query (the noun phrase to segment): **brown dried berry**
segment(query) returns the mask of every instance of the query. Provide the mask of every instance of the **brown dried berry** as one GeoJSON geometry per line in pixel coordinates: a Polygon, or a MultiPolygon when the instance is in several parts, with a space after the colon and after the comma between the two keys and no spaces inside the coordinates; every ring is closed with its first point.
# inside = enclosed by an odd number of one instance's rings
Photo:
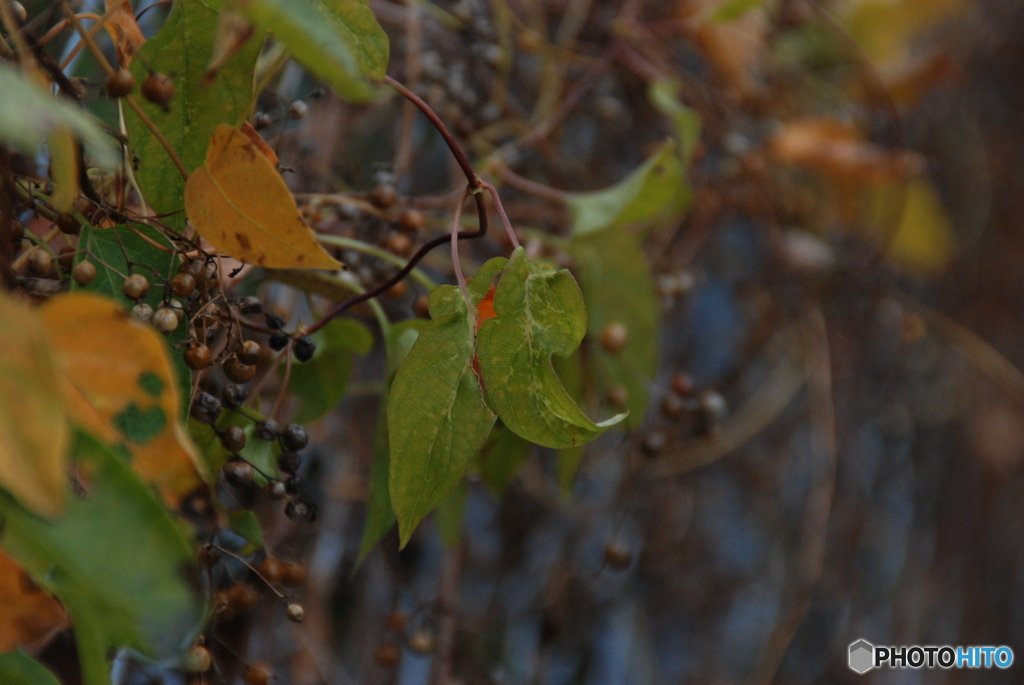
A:
{"type": "Polygon", "coordinates": [[[104,83],[104,90],[109,98],[121,98],[127,96],[134,90],[136,83],[135,78],[131,71],[125,68],[121,68],[108,75],[104,83]]]}
{"type": "Polygon", "coordinates": [[[295,562],[285,562],[281,565],[283,566],[282,583],[287,586],[292,587],[300,586],[305,582],[307,573],[305,568],[302,564],[295,562]]]}
{"type": "Polygon", "coordinates": [[[400,661],[401,651],[399,645],[392,643],[385,643],[378,646],[373,653],[373,660],[379,667],[390,670],[396,667],[400,661]]]}
{"type": "Polygon", "coordinates": [[[400,230],[406,233],[416,233],[424,227],[425,221],[423,214],[415,209],[409,208],[403,210],[398,216],[396,224],[400,230]]]}
{"type": "Polygon", "coordinates": [[[672,380],[672,388],[674,392],[683,397],[691,396],[694,392],[695,386],[693,379],[688,374],[682,373],[677,373],[672,380]]]}
{"type": "Polygon", "coordinates": [[[411,650],[422,655],[429,654],[435,650],[436,642],[433,633],[429,630],[425,628],[420,628],[408,637],[408,645],[411,650]]]}
{"type": "Polygon", "coordinates": [[[622,385],[615,385],[610,388],[607,393],[607,398],[609,403],[617,407],[625,406],[629,399],[629,394],[627,389],[622,385]]]}
{"type": "Polygon", "coordinates": [[[178,297],[186,298],[190,296],[195,289],[196,285],[195,278],[190,274],[186,272],[180,272],[173,277],[170,281],[170,290],[178,297]]]}
{"type": "Polygon", "coordinates": [[[76,249],[71,246],[63,246],[58,252],[58,262],[61,268],[64,272],[68,272],[72,270],[76,249]]]}
{"type": "Polygon", "coordinates": [[[401,233],[392,233],[385,242],[384,246],[387,251],[399,256],[407,256],[411,253],[413,246],[411,239],[405,234],[401,233]]]}
{"type": "Polygon", "coordinates": [[[221,410],[221,402],[214,396],[206,392],[200,391],[196,395],[189,413],[193,418],[201,423],[208,424],[214,423],[219,417],[221,410]]]}
{"type": "Polygon", "coordinates": [[[28,268],[31,273],[36,276],[42,277],[47,275],[52,267],[52,257],[50,253],[39,247],[34,247],[29,252],[27,262],[28,268]]]}
{"type": "Polygon", "coordinates": [[[135,304],[130,313],[131,318],[142,323],[147,323],[151,322],[154,314],[152,307],[146,303],[135,304]]]}
{"type": "Polygon", "coordinates": [[[430,318],[429,309],[429,298],[425,295],[421,295],[413,302],[413,310],[416,316],[420,318],[428,319],[430,318]]]}
{"type": "Polygon", "coordinates": [[[279,501],[285,499],[288,493],[288,489],[286,484],[284,481],[277,480],[269,482],[266,488],[266,493],[272,500],[279,501]]]}
{"type": "Polygon", "coordinates": [[[301,120],[308,114],[308,106],[303,100],[297,100],[292,102],[289,108],[289,117],[296,120],[301,120]]]}
{"type": "Polygon", "coordinates": [[[407,280],[399,281],[384,293],[388,298],[397,299],[404,297],[408,290],[407,280]]]}
{"type": "Polygon", "coordinates": [[[299,624],[303,622],[305,614],[304,613],[304,609],[301,604],[295,603],[289,603],[286,609],[286,615],[288,619],[294,623],[299,624]]]}
{"type": "Polygon", "coordinates": [[[203,673],[209,670],[212,665],[212,659],[210,653],[207,648],[201,645],[195,645],[182,654],[179,665],[181,670],[185,673],[203,673]]]}
{"type": "Polygon", "coordinates": [[[222,466],[222,472],[226,482],[235,487],[240,488],[246,487],[253,482],[254,470],[251,464],[241,459],[231,459],[222,466]]]}
{"type": "Polygon", "coordinates": [[[308,433],[304,426],[294,423],[287,426],[281,437],[282,445],[286,450],[294,452],[302,449],[308,444],[308,433]]]}
{"type": "Polygon", "coordinates": [[[221,443],[226,450],[233,453],[238,453],[246,446],[246,436],[244,430],[239,426],[229,426],[221,433],[220,438],[221,443]]]}
{"type": "Polygon", "coordinates": [[[614,321],[607,324],[602,330],[600,334],[600,342],[603,348],[611,354],[617,354],[623,351],[627,345],[629,336],[628,329],[625,325],[620,322],[614,321]]]}
{"type": "Polygon", "coordinates": [[[378,184],[371,192],[369,198],[372,203],[379,208],[384,209],[390,208],[396,204],[398,200],[398,195],[393,185],[387,184],[378,184]]]}
{"type": "Polygon", "coordinates": [[[272,676],[272,672],[268,666],[264,664],[256,664],[246,667],[243,673],[243,679],[246,685],[269,685],[272,676]]]}
{"type": "Polygon", "coordinates": [[[604,555],[604,562],[611,568],[617,570],[622,570],[628,567],[632,561],[632,554],[625,548],[615,543],[611,543],[605,548],[604,555]]]}
{"type": "Polygon", "coordinates": [[[661,403],[661,411],[667,418],[674,419],[680,418],[685,413],[686,407],[684,403],[680,397],[674,393],[668,393],[663,399],[661,403]]]}
{"type": "Polygon", "coordinates": [[[230,380],[236,383],[246,383],[254,377],[256,370],[254,366],[245,364],[236,357],[232,356],[225,362],[223,366],[225,374],[230,380]]]}
{"type": "Polygon", "coordinates": [[[259,362],[261,354],[261,346],[256,342],[252,340],[244,341],[235,354],[243,364],[250,365],[255,365],[259,362]]]}
{"type": "Polygon", "coordinates": [[[151,103],[161,106],[165,106],[170,102],[174,95],[175,89],[172,80],[164,74],[153,72],[142,83],[141,90],[143,97],[151,103]]]}
{"type": "Polygon", "coordinates": [[[658,453],[664,446],[667,440],[665,434],[658,430],[654,430],[647,434],[642,441],[641,446],[645,453],[652,456],[658,453]]]}
{"type": "Polygon", "coordinates": [[[71,275],[76,284],[80,286],[85,286],[94,281],[97,275],[96,267],[90,261],[82,261],[75,265],[72,269],[71,275]]]}
{"type": "Polygon", "coordinates": [[[174,309],[167,307],[161,307],[153,314],[152,323],[157,330],[164,334],[169,334],[178,328],[179,319],[174,309]]]}
{"type": "Polygon", "coordinates": [[[183,355],[183,360],[186,366],[193,370],[202,370],[209,366],[212,360],[212,354],[208,346],[201,344],[191,344],[185,351],[183,355]]]}
{"type": "Polygon", "coordinates": [[[147,292],[150,286],[148,279],[141,274],[132,274],[124,282],[122,286],[122,291],[125,297],[129,299],[136,300],[142,298],[147,292]]]}
{"type": "Polygon", "coordinates": [[[283,575],[283,566],[281,562],[270,557],[266,557],[259,565],[257,569],[264,579],[270,583],[275,585],[281,583],[283,575]]]}
{"type": "Polygon", "coordinates": [[[81,223],[75,216],[69,213],[61,213],[56,216],[55,223],[62,233],[70,235],[78,235],[81,230],[81,223]]]}

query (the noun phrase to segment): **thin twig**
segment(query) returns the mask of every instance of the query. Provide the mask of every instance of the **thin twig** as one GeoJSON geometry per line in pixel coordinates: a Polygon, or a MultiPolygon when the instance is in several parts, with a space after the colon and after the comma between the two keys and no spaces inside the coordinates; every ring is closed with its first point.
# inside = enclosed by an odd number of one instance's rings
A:
{"type": "Polygon", "coordinates": [[[500,218],[513,245],[514,249],[520,247],[519,242],[511,224],[495,187],[491,183],[484,182],[484,186],[491,195],[494,202],[500,218]]]}
{"type": "Polygon", "coordinates": [[[457,281],[470,312],[472,312],[472,302],[469,293],[467,283],[461,268],[458,251],[458,242],[459,228],[463,205],[470,192],[468,187],[460,197],[454,215],[450,237],[451,253],[453,266],[457,281]]]}

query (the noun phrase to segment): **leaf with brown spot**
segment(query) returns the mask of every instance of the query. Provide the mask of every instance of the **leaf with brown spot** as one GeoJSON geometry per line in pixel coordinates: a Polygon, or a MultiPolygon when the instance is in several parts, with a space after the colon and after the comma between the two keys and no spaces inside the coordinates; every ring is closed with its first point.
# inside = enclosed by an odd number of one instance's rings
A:
{"type": "Polygon", "coordinates": [[[19,648],[33,649],[45,643],[57,632],[68,626],[68,618],[60,602],[37,585],[20,566],[20,565],[0,550],[0,654],[19,648]]]}
{"type": "Polygon", "coordinates": [[[123,441],[132,454],[132,468],[143,480],[156,485],[172,508],[200,483],[198,454],[179,424],[179,394],[174,372],[162,338],[152,327],[132,321],[113,300],[83,292],[76,292],[55,297],[40,308],[43,324],[49,335],[58,369],[62,372],[66,410],[71,421],[108,442],[123,441]]]}
{"type": "Polygon", "coordinates": [[[114,44],[118,63],[123,67],[128,67],[137,51],[146,40],[138,25],[129,0],[105,0],[105,8],[109,17],[104,25],[114,44]]]}
{"type": "Polygon", "coordinates": [[[218,126],[211,140],[204,165],[191,174],[185,187],[185,207],[188,218],[197,232],[220,251],[245,262],[269,268],[309,268],[338,269],[342,266],[326,252],[300,218],[295,200],[271,162],[255,143],[243,132],[223,124],[218,126]]]}

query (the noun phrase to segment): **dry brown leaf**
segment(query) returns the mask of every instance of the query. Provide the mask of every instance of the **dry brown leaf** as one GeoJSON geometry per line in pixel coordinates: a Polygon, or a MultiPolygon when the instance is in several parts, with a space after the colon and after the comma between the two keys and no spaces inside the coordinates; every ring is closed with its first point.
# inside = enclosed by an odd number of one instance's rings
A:
{"type": "Polygon", "coordinates": [[[16,562],[0,550],[0,654],[20,648],[32,650],[44,644],[55,634],[69,625],[68,617],[59,601],[39,587],[16,562]]]}
{"type": "Polygon", "coordinates": [[[129,0],[105,0],[105,8],[109,17],[104,25],[114,44],[118,63],[123,67],[128,67],[138,50],[146,40],[137,23],[131,4],[129,0]]]}
{"type": "Polygon", "coordinates": [[[770,141],[770,150],[775,159],[783,163],[811,168],[838,179],[862,183],[904,178],[923,171],[923,161],[920,156],[908,151],[894,151],[866,141],[853,126],[835,119],[822,118],[800,120],[786,124],[770,141]]]}
{"type": "Polygon", "coordinates": [[[172,508],[200,483],[198,455],[179,425],[180,402],[175,376],[161,336],[149,326],[133,321],[111,300],[89,293],[70,293],[53,298],[40,308],[43,323],[49,335],[56,362],[63,375],[65,402],[70,420],[103,439],[123,441],[132,453],[132,467],[144,480],[157,486],[172,508]]]}
{"type": "Polygon", "coordinates": [[[62,509],[65,490],[68,435],[57,368],[46,338],[46,333],[36,313],[23,303],[5,295],[0,295],[0,485],[31,511],[44,517],[56,517],[62,509]]]}
{"type": "Polygon", "coordinates": [[[185,207],[188,218],[197,232],[220,251],[248,263],[271,268],[311,268],[338,269],[342,266],[326,252],[300,218],[294,198],[271,162],[254,142],[243,132],[222,123],[216,130],[211,140],[204,165],[192,173],[185,186],[185,207]]]}

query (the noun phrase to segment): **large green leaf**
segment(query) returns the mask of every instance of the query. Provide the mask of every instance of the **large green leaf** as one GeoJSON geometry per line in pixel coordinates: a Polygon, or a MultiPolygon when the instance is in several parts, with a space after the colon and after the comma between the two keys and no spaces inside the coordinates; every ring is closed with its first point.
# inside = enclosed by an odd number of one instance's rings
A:
{"type": "Polygon", "coordinates": [[[599,231],[615,225],[627,225],[651,221],[657,218],[676,216],[690,204],[692,193],[686,181],[684,169],[677,152],[676,141],[669,139],[646,162],[617,184],[609,188],[594,192],[570,194],[566,201],[572,220],[572,233],[577,236],[599,231]]]}
{"type": "Polygon", "coordinates": [[[680,84],[675,80],[668,78],[653,81],[648,88],[648,98],[653,106],[664,115],[671,119],[675,127],[675,135],[678,145],[679,156],[684,166],[688,168],[694,150],[700,136],[702,125],[700,115],[694,110],[682,104],[679,98],[680,84]]]}
{"type": "Polygon", "coordinates": [[[586,310],[580,289],[569,272],[530,262],[522,248],[517,248],[503,272],[494,297],[496,317],[485,322],[479,330],[477,347],[480,367],[489,402],[507,427],[522,437],[545,447],[564,448],[588,442],[625,418],[626,414],[621,414],[599,424],[592,422],[582,411],[564,388],[552,365],[552,355],[567,356],[577,349],[586,332],[586,310]]]}
{"type": "MultiPolygon", "coordinates": [[[[214,130],[220,124],[237,125],[245,115],[252,96],[255,64],[263,42],[263,33],[254,36],[225,64],[212,84],[202,85],[215,40],[220,3],[197,0],[177,0],[160,31],[143,45],[130,68],[139,84],[147,77],[147,67],[171,77],[175,87],[175,95],[166,110],[139,97],[140,106],[165,136],[189,172],[202,165],[214,130]]],[[[183,199],[185,182],[159,142],[131,109],[126,107],[124,114],[138,168],[135,174],[147,202],[159,214],[170,214],[163,221],[178,229],[184,227],[183,199]]]]}
{"type": "Polygon", "coordinates": [[[110,139],[103,135],[99,126],[93,118],[66,100],[58,99],[28,77],[9,62],[0,62],[0,113],[0,142],[9,144],[31,155],[38,150],[47,134],[62,129],[69,129],[89,145],[98,162],[106,166],[113,166],[116,159],[110,139]]]}
{"type": "Polygon", "coordinates": [[[575,269],[588,311],[588,361],[601,396],[605,398],[613,386],[623,386],[628,392],[629,425],[635,428],[643,422],[648,402],[648,387],[657,372],[659,361],[660,310],[649,268],[636,235],[625,228],[614,228],[603,232],[574,237],[568,246],[574,259],[575,269]],[[615,354],[610,353],[599,342],[602,330],[614,321],[623,324],[629,333],[626,348],[615,354]]]}
{"type": "Polygon", "coordinates": [[[253,22],[270,31],[285,44],[296,60],[314,74],[328,82],[340,96],[352,101],[367,101],[372,98],[374,90],[368,81],[383,79],[389,58],[388,39],[369,7],[367,0],[246,0],[233,6],[253,22]]]}
{"type": "Polygon", "coordinates": [[[0,681],[5,685],[60,685],[58,680],[50,671],[23,652],[19,650],[0,655],[0,681]]]}
{"type": "MultiPolygon", "coordinates": [[[[471,314],[462,292],[456,286],[440,286],[431,292],[429,302],[432,319],[422,330],[416,342],[399,369],[391,388],[387,410],[390,451],[389,489],[392,505],[398,520],[401,546],[407,543],[417,524],[453,490],[489,434],[496,418],[485,402],[479,379],[473,369],[475,312],[471,314]]],[[[474,309],[486,294],[493,278],[506,261],[498,257],[486,263],[471,281],[470,292],[474,309]]]]}
{"type": "Polygon", "coordinates": [[[26,570],[34,581],[54,593],[64,604],[72,617],[85,685],[109,685],[110,655],[122,647],[130,647],[160,659],[172,656],[193,638],[200,615],[199,604],[183,573],[194,562],[190,545],[182,530],[150,490],[130,469],[126,462],[90,436],[79,433],[72,454],[86,472],[87,495],[69,498],[63,517],[49,523],[26,511],[8,495],[0,491],[0,514],[4,522],[2,545],[26,570]]]}
{"type": "Polygon", "coordinates": [[[295,422],[306,423],[320,417],[332,409],[343,398],[351,370],[354,353],[367,354],[373,346],[373,338],[366,326],[352,319],[337,318],[331,321],[314,335],[316,350],[313,357],[306,363],[293,363],[289,388],[299,401],[299,407],[294,418],[295,422]]]}

